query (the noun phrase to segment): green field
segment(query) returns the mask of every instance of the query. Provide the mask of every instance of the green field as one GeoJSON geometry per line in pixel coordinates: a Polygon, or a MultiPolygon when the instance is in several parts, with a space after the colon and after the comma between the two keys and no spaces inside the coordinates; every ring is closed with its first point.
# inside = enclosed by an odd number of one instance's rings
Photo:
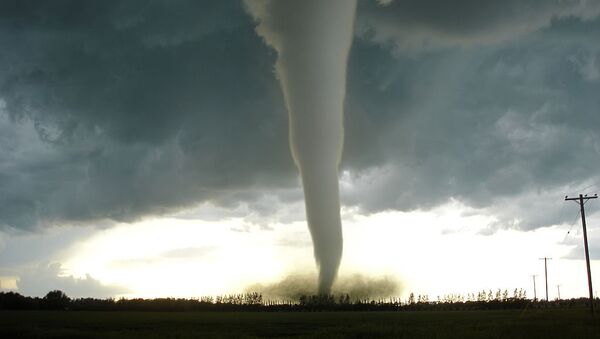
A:
{"type": "Polygon", "coordinates": [[[144,312],[93,312],[29,311],[0,311],[0,338],[192,338],[220,337],[239,338],[261,337],[330,338],[521,338],[600,338],[600,317],[593,318],[584,310],[530,310],[524,311],[406,312],[298,312],[294,313],[240,312],[219,313],[215,312],[184,312],[180,313],[144,312]]]}

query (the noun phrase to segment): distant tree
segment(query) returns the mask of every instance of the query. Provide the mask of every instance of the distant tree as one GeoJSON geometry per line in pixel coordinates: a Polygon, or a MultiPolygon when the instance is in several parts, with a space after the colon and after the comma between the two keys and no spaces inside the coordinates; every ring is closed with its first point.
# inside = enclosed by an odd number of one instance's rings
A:
{"type": "Polygon", "coordinates": [[[500,301],[501,299],[501,291],[502,290],[498,289],[495,296],[495,300],[500,301]]]}
{"type": "Polygon", "coordinates": [[[63,310],[67,309],[71,300],[63,291],[58,290],[54,290],[47,293],[45,297],[43,298],[43,302],[44,308],[54,310],[63,310]]]}
{"type": "Polygon", "coordinates": [[[338,304],[343,305],[349,305],[350,303],[350,298],[349,294],[340,294],[338,304]]]}
{"type": "Polygon", "coordinates": [[[14,292],[0,292],[0,309],[22,310],[29,309],[33,309],[37,308],[37,304],[33,302],[32,298],[26,297],[18,293],[14,292]]]}
{"type": "Polygon", "coordinates": [[[247,293],[245,294],[243,300],[244,298],[243,304],[248,305],[261,305],[263,301],[263,299],[262,294],[261,294],[257,292],[253,292],[251,293],[247,293]]]}
{"type": "Polygon", "coordinates": [[[209,304],[213,304],[214,302],[214,298],[211,296],[204,296],[200,298],[200,303],[209,304]]]}
{"type": "Polygon", "coordinates": [[[508,291],[509,290],[505,289],[502,296],[502,300],[504,301],[508,300],[508,291]]]}
{"type": "Polygon", "coordinates": [[[518,294],[519,299],[524,300],[522,299],[526,299],[526,291],[522,289],[519,289],[519,296],[518,294]]]}
{"type": "Polygon", "coordinates": [[[415,298],[414,293],[410,293],[408,301],[408,304],[411,305],[415,304],[415,298]]]}

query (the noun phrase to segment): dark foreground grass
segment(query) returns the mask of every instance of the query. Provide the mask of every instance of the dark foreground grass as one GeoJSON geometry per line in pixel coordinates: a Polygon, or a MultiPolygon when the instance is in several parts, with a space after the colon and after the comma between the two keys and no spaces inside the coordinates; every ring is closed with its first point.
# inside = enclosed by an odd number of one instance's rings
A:
{"type": "Polygon", "coordinates": [[[197,312],[168,313],[156,312],[82,312],[22,311],[0,311],[0,338],[202,338],[213,337],[224,338],[279,337],[312,338],[521,338],[600,338],[600,317],[593,318],[584,310],[527,310],[522,311],[382,312],[331,312],[263,313],[241,312],[237,313],[197,312]]]}

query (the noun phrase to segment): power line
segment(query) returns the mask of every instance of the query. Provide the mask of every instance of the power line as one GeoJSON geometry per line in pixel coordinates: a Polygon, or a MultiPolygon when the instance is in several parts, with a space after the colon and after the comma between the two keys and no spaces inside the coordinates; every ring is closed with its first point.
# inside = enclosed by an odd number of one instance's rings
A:
{"type": "Polygon", "coordinates": [[[600,182],[599,182],[592,184],[582,189],[579,190],[581,191],[585,191],[593,187],[596,188],[600,185],[600,182]]]}
{"type": "Polygon", "coordinates": [[[563,240],[563,244],[564,243],[571,231],[580,215],[581,211],[578,211],[575,217],[574,217],[572,222],[570,223],[570,227],[563,240]]]}
{"type": "MultiPolygon", "coordinates": [[[[569,223],[570,227],[563,240],[563,242],[565,241],[572,230],[577,221],[577,219],[579,219],[581,215],[581,210],[578,210],[575,217],[573,218],[571,223],[570,224],[569,223]]],[[[589,201],[584,201],[584,206],[587,202],[589,201]]]]}
{"type": "Polygon", "coordinates": [[[567,196],[565,196],[565,201],[574,201],[579,204],[584,238],[584,245],[586,262],[587,270],[587,274],[589,291],[590,307],[592,315],[593,317],[594,313],[594,301],[592,283],[589,253],[587,234],[585,215],[585,209],[584,207],[588,200],[597,198],[597,194],[589,197],[586,195],[579,194],[579,197],[575,198],[570,198],[567,196]]]}

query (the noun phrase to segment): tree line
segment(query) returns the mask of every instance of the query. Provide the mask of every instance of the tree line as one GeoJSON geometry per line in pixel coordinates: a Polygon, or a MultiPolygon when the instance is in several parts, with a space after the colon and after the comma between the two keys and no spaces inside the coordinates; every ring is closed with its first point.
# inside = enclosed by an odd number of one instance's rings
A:
{"type": "Polygon", "coordinates": [[[415,296],[412,292],[406,301],[398,298],[377,299],[352,299],[349,294],[331,295],[302,295],[296,300],[274,300],[264,299],[261,293],[250,293],[226,295],[214,297],[187,298],[158,298],[152,299],[132,298],[107,299],[87,298],[71,298],[59,290],[50,291],[43,298],[24,296],[15,292],[0,292],[0,310],[59,310],[82,311],[158,311],[173,312],[196,311],[263,311],[267,312],[286,311],[439,311],[462,310],[486,310],[540,308],[581,308],[589,306],[589,298],[555,300],[550,302],[527,299],[524,291],[515,289],[511,297],[507,291],[482,291],[465,296],[457,294],[441,295],[431,301],[428,295],[415,296]]]}

